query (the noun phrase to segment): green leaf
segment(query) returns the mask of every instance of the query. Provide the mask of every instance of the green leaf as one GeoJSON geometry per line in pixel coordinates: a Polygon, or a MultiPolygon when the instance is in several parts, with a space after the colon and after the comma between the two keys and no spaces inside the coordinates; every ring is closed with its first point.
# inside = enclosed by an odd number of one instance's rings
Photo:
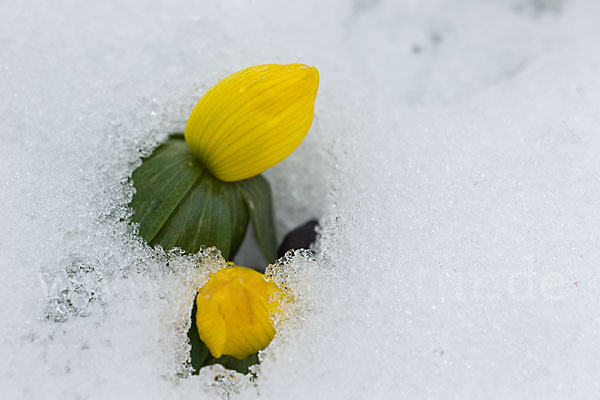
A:
{"type": "Polygon", "coordinates": [[[160,146],[133,172],[132,177],[136,191],[130,205],[135,211],[132,221],[139,223],[139,234],[150,244],[160,244],[166,251],[178,246],[190,254],[196,252],[203,246],[216,246],[227,260],[233,258],[241,245],[246,233],[250,218],[262,252],[270,264],[276,260],[276,242],[270,185],[263,176],[258,176],[242,181],[230,183],[223,182],[213,177],[208,171],[204,171],[200,163],[194,158],[181,134],[170,135],[169,140],[160,146]]]}
{"type": "Polygon", "coordinates": [[[248,208],[242,194],[235,183],[226,183],[222,182],[221,188],[227,200],[231,214],[232,224],[230,255],[231,260],[235,256],[245,237],[249,221],[248,208]]]}
{"type": "Polygon", "coordinates": [[[269,263],[273,263],[276,259],[277,246],[275,233],[271,191],[268,181],[260,175],[246,180],[236,182],[236,183],[243,196],[249,211],[260,248],[269,263]]]}
{"type": "Polygon", "coordinates": [[[139,223],[139,235],[150,244],[160,244],[166,251],[178,246],[190,254],[196,252],[203,246],[216,246],[225,259],[231,259],[239,248],[246,232],[249,219],[248,210],[245,201],[235,183],[222,182],[203,169],[199,162],[193,157],[182,135],[170,135],[169,140],[160,146],[133,172],[132,177],[136,191],[130,205],[135,211],[131,221],[139,223]]]}
{"type": "Polygon", "coordinates": [[[157,148],[153,154],[144,160],[142,165],[133,172],[132,177],[136,191],[131,202],[131,206],[135,211],[131,221],[139,223],[139,235],[149,243],[154,238],[186,195],[198,180],[203,171],[199,164],[195,161],[184,141],[172,139],[157,148]]]}
{"type": "Polygon", "coordinates": [[[220,187],[220,182],[208,174],[203,174],[192,187],[181,201],[157,234],[149,243],[154,244],[159,244],[168,249],[177,246],[192,254],[199,251],[201,246],[216,246],[225,259],[229,259],[232,235],[232,220],[228,202],[220,187]]]}

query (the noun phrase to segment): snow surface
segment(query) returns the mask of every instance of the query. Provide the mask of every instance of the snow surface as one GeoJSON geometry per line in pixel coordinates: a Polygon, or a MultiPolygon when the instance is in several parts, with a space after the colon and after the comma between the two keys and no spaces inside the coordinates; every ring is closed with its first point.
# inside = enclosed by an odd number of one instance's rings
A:
{"type": "Polygon", "coordinates": [[[0,3],[0,135],[0,222],[0,387],[3,399],[128,399],[255,398],[275,399],[390,398],[592,398],[600,391],[600,156],[600,2],[593,0],[274,1],[82,1],[26,1],[0,3]],[[194,288],[219,261],[214,255],[184,257],[144,246],[128,225],[131,171],[169,132],[181,131],[197,98],[220,78],[246,66],[268,62],[302,62],[319,67],[321,79],[314,126],[298,152],[266,174],[274,187],[279,234],[312,217],[324,219],[323,235],[316,261],[297,255],[283,264],[298,303],[263,356],[256,380],[213,368],[188,378],[185,330],[194,288]]]}

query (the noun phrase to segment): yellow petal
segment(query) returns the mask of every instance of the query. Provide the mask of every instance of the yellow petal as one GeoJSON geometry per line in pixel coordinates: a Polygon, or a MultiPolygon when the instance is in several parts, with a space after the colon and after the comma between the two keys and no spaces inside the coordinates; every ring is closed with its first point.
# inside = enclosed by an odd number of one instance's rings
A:
{"type": "Polygon", "coordinates": [[[202,340],[210,350],[211,354],[216,358],[221,357],[227,336],[227,330],[225,322],[219,313],[217,305],[199,297],[198,296],[197,303],[199,308],[201,303],[203,312],[197,312],[196,317],[196,323],[198,331],[202,332],[201,337],[202,340]]]}
{"type": "Polygon", "coordinates": [[[288,156],[300,145],[311,126],[314,113],[314,104],[319,82],[318,69],[302,64],[267,64],[247,68],[229,76],[210,89],[197,103],[187,122],[185,130],[185,139],[192,152],[214,176],[224,181],[238,181],[257,175],[278,163],[288,156]]]}
{"type": "Polygon", "coordinates": [[[223,355],[230,355],[239,359],[243,359],[265,348],[273,338],[275,334],[273,318],[276,307],[273,295],[280,290],[275,283],[266,280],[263,275],[251,269],[237,266],[231,266],[212,274],[207,282],[198,292],[196,323],[200,337],[207,346],[213,356],[217,358],[223,355]]]}

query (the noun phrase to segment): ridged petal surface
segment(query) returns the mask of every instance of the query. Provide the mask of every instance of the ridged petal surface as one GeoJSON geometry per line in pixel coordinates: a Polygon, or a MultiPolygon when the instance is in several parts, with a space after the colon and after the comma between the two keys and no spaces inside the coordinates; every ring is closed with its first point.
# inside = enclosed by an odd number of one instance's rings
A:
{"type": "Polygon", "coordinates": [[[291,154],[301,143],[309,130],[313,120],[315,99],[319,82],[319,75],[317,69],[303,64],[267,64],[247,68],[229,76],[210,89],[199,101],[194,108],[187,122],[185,130],[185,139],[192,152],[214,176],[224,181],[238,181],[252,177],[275,165],[291,154]]]}
{"type": "Polygon", "coordinates": [[[273,338],[275,333],[272,317],[279,305],[272,297],[280,290],[276,284],[265,279],[263,275],[249,268],[234,266],[230,266],[212,274],[207,282],[198,292],[196,323],[200,337],[209,349],[212,355],[217,358],[223,355],[230,355],[239,359],[243,359],[265,348],[273,338]]]}

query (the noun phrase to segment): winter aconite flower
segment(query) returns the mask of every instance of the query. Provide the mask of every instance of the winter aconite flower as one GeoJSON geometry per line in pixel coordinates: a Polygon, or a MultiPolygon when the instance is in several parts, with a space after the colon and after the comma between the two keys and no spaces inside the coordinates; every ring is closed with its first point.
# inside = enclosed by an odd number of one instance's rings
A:
{"type": "Polygon", "coordinates": [[[273,338],[275,334],[273,318],[280,304],[276,298],[281,292],[276,284],[268,280],[260,273],[248,268],[236,266],[230,266],[211,274],[206,284],[200,288],[197,298],[197,306],[196,323],[199,335],[214,357],[218,358],[224,355],[230,355],[238,359],[243,359],[265,348],[273,338]]]}
{"type": "Polygon", "coordinates": [[[247,68],[233,74],[222,80],[208,91],[195,106],[187,122],[185,129],[185,139],[192,152],[213,175],[224,181],[237,181],[252,177],[275,165],[291,154],[302,142],[312,123],[314,111],[314,104],[319,82],[319,75],[317,69],[303,64],[291,64],[287,65],[267,64],[247,68]]]}

